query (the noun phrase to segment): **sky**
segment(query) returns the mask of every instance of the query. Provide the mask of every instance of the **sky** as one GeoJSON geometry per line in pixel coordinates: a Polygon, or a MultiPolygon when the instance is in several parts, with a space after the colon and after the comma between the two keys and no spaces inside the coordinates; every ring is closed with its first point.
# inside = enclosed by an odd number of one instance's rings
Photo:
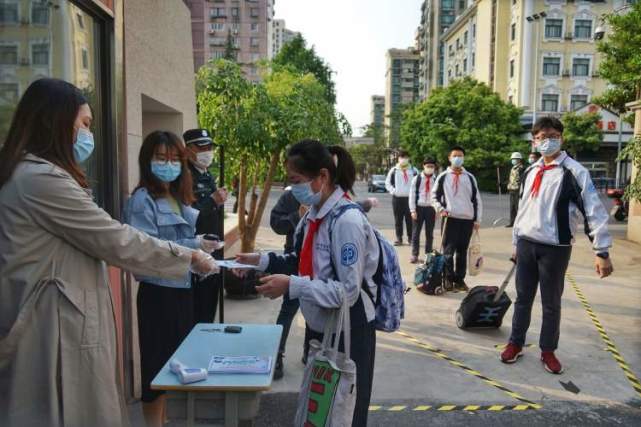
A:
{"type": "Polygon", "coordinates": [[[275,0],[275,19],[285,19],[287,29],[301,32],[309,45],[313,45],[318,55],[328,62],[334,72],[337,96],[337,110],[345,114],[353,128],[354,135],[360,135],[360,127],[370,123],[370,99],[372,95],[385,95],[385,54],[389,48],[406,48],[414,45],[415,32],[420,22],[420,7],[423,0],[275,0]]]}

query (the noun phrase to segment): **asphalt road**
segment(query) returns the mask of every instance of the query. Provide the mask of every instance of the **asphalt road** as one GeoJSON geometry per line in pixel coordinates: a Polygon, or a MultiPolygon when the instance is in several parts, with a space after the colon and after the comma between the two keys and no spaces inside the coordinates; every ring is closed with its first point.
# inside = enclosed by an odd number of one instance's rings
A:
{"type": "MultiPolygon", "coordinates": [[[[368,217],[373,226],[379,229],[394,229],[394,224],[392,206],[392,196],[387,193],[368,193],[366,182],[357,182],[355,186],[356,200],[361,200],[370,197],[376,197],[379,201],[379,206],[371,210],[368,217]]],[[[509,220],[509,196],[490,193],[482,193],[483,213],[481,226],[484,228],[496,226],[505,226],[509,220]]],[[[276,187],[271,190],[266,208],[261,221],[262,226],[269,227],[269,214],[271,210],[276,203],[283,191],[283,187],[276,187]]],[[[612,201],[604,196],[601,198],[608,210],[612,205],[612,201]]],[[[231,211],[233,204],[233,200],[229,199],[227,203],[226,210],[231,211]]]]}

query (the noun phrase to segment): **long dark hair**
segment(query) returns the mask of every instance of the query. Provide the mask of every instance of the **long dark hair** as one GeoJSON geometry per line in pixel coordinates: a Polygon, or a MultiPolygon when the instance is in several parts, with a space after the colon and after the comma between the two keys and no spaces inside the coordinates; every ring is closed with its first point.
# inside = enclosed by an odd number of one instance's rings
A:
{"type": "Polygon", "coordinates": [[[18,163],[22,161],[27,152],[40,157],[60,167],[66,171],[84,188],[88,187],[86,176],[74,158],[73,149],[74,126],[80,107],[88,102],[77,87],[63,80],[44,78],[35,81],[28,87],[18,104],[11,123],[8,134],[0,151],[0,189],[10,179],[18,163]]]}
{"type": "Polygon", "coordinates": [[[136,189],[143,188],[147,189],[153,198],[158,198],[166,195],[165,184],[154,175],[151,170],[151,162],[159,145],[166,145],[168,151],[173,148],[177,152],[182,168],[181,175],[174,181],[170,183],[169,188],[170,194],[177,200],[186,205],[192,204],[195,200],[193,193],[191,173],[188,166],[188,157],[187,152],[182,141],[178,136],[171,132],[165,131],[154,131],[147,136],[144,140],[140,151],[139,158],[140,179],[136,189]]]}
{"type": "Polygon", "coordinates": [[[333,183],[340,186],[344,191],[354,194],[353,187],[356,177],[356,168],[350,154],[341,146],[331,146],[327,147],[320,142],[315,140],[303,140],[290,147],[287,154],[287,161],[291,168],[301,174],[310,178],[314,178],[318,176],[323,168],[328,170],[333,183]]]}

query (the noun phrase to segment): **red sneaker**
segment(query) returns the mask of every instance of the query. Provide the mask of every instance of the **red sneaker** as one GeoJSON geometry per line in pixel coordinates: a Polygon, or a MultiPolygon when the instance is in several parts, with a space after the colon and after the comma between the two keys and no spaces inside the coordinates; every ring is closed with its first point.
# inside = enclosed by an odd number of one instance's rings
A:
{"type": "Polygon", "coordinates": [[[511,364],[516,362],[523,354],[522,347],[512,343],[508,343],[505,349],[500,356],[502,362],[507,364],[511,364]]]}
{"type": "Polygon", "coordinates": [[[541,356],[541,361],[545,369],[549,372],[553,374],[560,374],[563,372],[563,368],[561,364],[552,351],[542,351],[541,356]]]}

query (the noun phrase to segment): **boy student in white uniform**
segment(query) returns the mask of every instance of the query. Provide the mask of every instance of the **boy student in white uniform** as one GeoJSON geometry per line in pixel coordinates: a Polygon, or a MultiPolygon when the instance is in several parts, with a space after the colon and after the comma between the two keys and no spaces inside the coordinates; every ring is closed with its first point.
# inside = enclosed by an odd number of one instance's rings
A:
{"type": "Polygon", "coordinates": [[[467,292],[468,288],[464,280],[467,272],[467,253],[473,231],[480,228],[482,209],[482,204],[477,182],[474,176],[463,168],[465,150],[459,146],[452,148],[449,155],[450,167],[438,176],[432,194],[432,205],[444,220],[443,248],[447,262],[446,277],[453,285],[455,289],[467,292]]]}
{"type": "Polygon", "coordinates": [[[392,196],[392,204],[395,222],[395,227],[396,237],[395,246],[401,246],[403,243],[403,223],[405,223],[407,234],[408,242],[410,242],[412,237],[412,221],[409,208],[409,197],[412,178],[418,174],[414,167],[409,163],[409,155],[406,151],[400,150],[398,157],[398,164],[388,172],[385,185],[387,190],[392,196]]]}
{"type": "Polygon", "coordinates": [[[517,297],[514,307],[511,338],[501,357],[503,363],[514,363],[521,355],[530,321],[532,306],[537,290],[540,285],[543,317],[539,343],[542,363],[547,372],[559,374],[564,371],[554,352],[558,347],[561,315],[561,299],[564,287],[564,278],[569,262],[575,233],[581,217],[585,231],[591,241],[595,255],[595,271],[602,278],[607,277],[613,270],[608,251],[612,244],[612,239],[607,229],[608,215],[586,169],[561,150],[564,129],[562,123],[554,117],[543,117],[536,122],[532,131],[535,147],[544,156],[524,172],[519,208],[513,231],[513,240],[517,265],[516,281],[517,297]]]}
{"type": "Polygon", "coordinates": [[[432,206],[431,197],[431,191],[435,184],[435,177],[436,161],[432,159],[427,159],[423,161],[423,172],[413,178],[410,189],[409,202],[409,206],[413,222],[412,231],[412,250],[411,263],[417,263],[418,259],[420,242],[420,234],[423,226],[425,226],[425,253],[427,254],[431,252],[433,248],[433,233],[434,229],[436,212],[432,206]]]}
{"type": "Polygon", "coordinates": [[[378,293],[373,277],[378,267],[379,251],[378,241],[373,229],[360,209],[345,209],[347,205],[354,204],[349,198],[356,175],[354,163],[347,151],[339,146],[326,147],[318,141],[304,140],[292,146],[288,152],[286,167],[292,193],[300,203],[311,208],[298,224],[295,236],[295,252],[283,255],[274,253],[252,254],[237,254],[237,260],[242,263],[258,265],[260,270],[272,274],[261,279],[263,285],[256,288],[259,293],[273,299],[289,291],[289,298],[298,299],[311,339],[321,340],[325,325],[333,309],[339,309],[345,297],[350,305],[351,337],[351,358],[355,363],[357,372],[356,401],[352,426],[366,427],[372,386],[376,341],[374,321],[375,311],[373,296],[378,293]]]}

